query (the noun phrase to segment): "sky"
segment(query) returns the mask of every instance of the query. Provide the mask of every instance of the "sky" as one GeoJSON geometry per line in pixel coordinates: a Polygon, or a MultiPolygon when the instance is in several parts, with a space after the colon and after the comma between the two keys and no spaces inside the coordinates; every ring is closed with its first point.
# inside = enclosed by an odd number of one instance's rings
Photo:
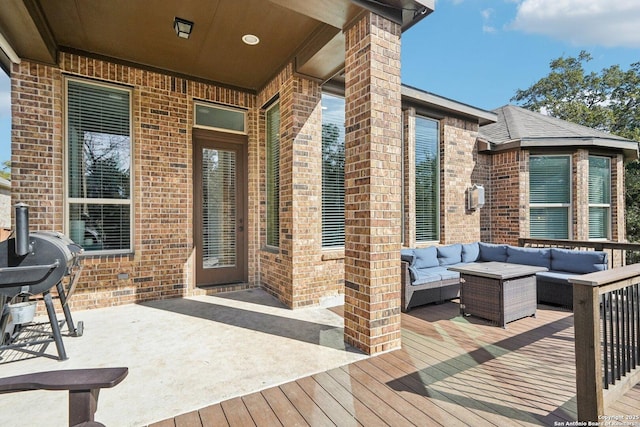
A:
{"type": "MultiPolygon", "coordinates": [[[[549,62],[560,57],[575,57],[583,49],[594,57],[585,70],[596,72],[616,64],[627,70],[632,63],[640,61],[640,0],[436,0],[435,11],[402,35],[402,83],[485,110],[491,110],[509,103],[518,89],[526,89],[549,73],[549,62]]],[[[10,159],[10,109],[9,78],[0,70],[0,162],[10,159]]]]}

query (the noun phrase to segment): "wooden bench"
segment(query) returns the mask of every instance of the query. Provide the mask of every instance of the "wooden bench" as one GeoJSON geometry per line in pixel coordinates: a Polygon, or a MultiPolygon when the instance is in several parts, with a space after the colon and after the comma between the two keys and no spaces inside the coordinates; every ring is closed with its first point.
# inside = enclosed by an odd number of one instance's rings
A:
{"type": "Polygon", "coordinates": [[[128,374],[128,367],[117,367],[115,368],[78,369],[67,370],[47,371],[4,378],[0,378],[0,394],[7,393],[34,390],[69,390],[69,426],[103,426],[94,420],[94,416],[97,409],[98,397],[100,389],[113,387],[119,384],[128,374]]]}

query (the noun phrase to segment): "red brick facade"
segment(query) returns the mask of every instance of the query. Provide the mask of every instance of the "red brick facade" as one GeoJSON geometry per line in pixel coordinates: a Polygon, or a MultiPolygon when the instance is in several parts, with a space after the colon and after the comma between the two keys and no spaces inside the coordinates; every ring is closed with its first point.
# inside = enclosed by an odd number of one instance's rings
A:
{"type": "MultiPolygon", "coordinates": [[[[325,297],[345,296],[345,340],[370,354],[400,347],[400,247],[415,247],[415,119],[420,108],[400,99],[400,26],[369,12],[346,30],[345,249],[322,250],[322,131],[321,84],[295,74],[292,62],[255,94],[69,53],[61,53],[59,68],[24,61],[12,69],[12,200],[30,204],[31,229],[65,231],[65,78],[89,79],[131,89],[132,99],[133,252],[129,254],[86,256],[80,284],[70,303],[74,309],[99,307],[261,286],[293,309],[321,303],[325,297]],[[247,277],[244,283],[201,289],[195,286],[193,147],[194,103],[197,99],[247,110],[247,277]],[[266,246],[266,139],[265,110],[276,101],[280,106],[280,247],[272,248],[266,246]]],[[[439,113],[440,147],[440,244],[483,241],[517,244],[517,238],[529,235],[528,151],[518,149],[495,153],[477,152],[478,121],[439,113]],[[485,207],[475,211],[467,208],[468,189],[475,183],[485,187],[485,207]]],[[[588,239],[588,151],[576,150],[573,154],[573,238],[588,239]]],[[[624,238],[624,168],[622,154],[612,159],[612,237],[616,240],[624,238]]]]}

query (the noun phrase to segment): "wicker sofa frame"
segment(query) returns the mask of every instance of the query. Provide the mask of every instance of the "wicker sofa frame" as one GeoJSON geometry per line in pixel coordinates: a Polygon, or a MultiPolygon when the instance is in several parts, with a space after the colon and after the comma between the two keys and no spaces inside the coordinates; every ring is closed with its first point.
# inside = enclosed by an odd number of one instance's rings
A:
{"type": "MultiPolygon", "coordinates": [[[[415,285],[413,281],[410,269],[410,263],[404,258],[401,262],[401,308],[403,312],[408,312],[412,307],[433,303],[441,303],[456,298],[460,296],[460,278],[448,278],[436,281],[415,285]]],[[[537,302],[561,306],[569,309],[573,308],[573,286],[565,279],[561,280],[545,277],[545,273],[536,274],[537,302]]],[[[601,256],[602,264],[596,264],[597,269],[606,269],[608,262],[607,253],[599,251],[570,251],[574,257],[593,256],[595,252],[601,256]]],[[[506,259],[477,259],[478,262],[489,261],[515,262],[521,264],[538,265],[542,264],[530,264],[529,260],[523,260],[520,255],[519,261],[510,261],[506,259]]],[[[565,273],[572,275],[584,274],[592,271],[568,271],[569,267],[565,273]]],[[[511,245],[494,245],[478,242],[488,248],[502,246],[508,247],[511,245]]],[[[522,248],[510,246],[512,248],[522,250],[535,250],[531,248],[522,248]]],[[[554,249],[561,251],[568,251],[563,249],[554,249]]]]}

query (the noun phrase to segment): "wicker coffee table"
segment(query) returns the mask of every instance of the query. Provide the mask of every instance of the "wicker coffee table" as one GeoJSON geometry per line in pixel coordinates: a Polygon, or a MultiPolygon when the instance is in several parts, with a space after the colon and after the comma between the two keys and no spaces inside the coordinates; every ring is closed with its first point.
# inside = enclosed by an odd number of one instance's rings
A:
{"type": "Polygon", "coordinates": [[[498,262],[485,262],[483,263],[470,263],[465,265],[449,267],[450,270],[460,272],[461,278],[460,309],[461,314],[477,316],[491,321],[503,327],[509,322],[528,316],[535,316],[537,305],[536,282],[535,273],[548,270],[544,267],[498,262]]]}

